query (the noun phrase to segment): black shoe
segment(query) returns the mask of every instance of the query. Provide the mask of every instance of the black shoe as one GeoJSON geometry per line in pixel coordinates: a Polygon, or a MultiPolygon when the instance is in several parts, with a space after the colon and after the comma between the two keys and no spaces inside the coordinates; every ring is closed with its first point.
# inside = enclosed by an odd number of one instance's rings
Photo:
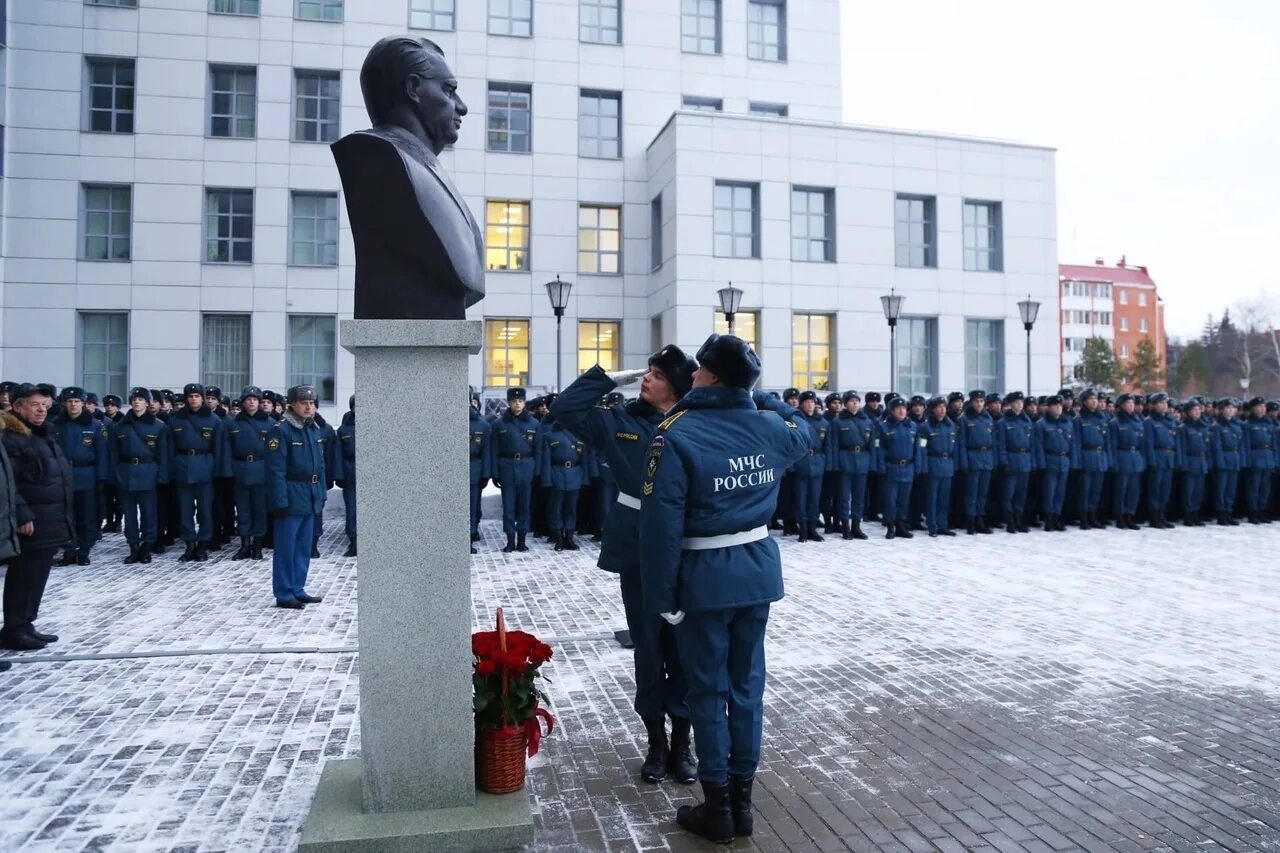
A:
{"type": "Polygon", "coordinates": [[[695,806],[681,806],[677,812],[677,822],[683,827],[693,833],[716,843],[726,844],[732,842],[734,835],[734,827],[731,814],[729,788],[728,784],[718,785],[703,781],[704,802],[695,806]]]}
{"type": "Polygon", "coordinates": [[[201,543],[197,545],[193,558],[193,561],[199,562],[208,560],[209,556],[206,543],[201,543]]]}
{"type": "Polygon", "coordinates": [[[316,543],[313,543],[310,553],[310,559],[317,559],[321,556],[316,543]]]}
{"type": "Polygon", "coordinates": [[[1006,529],[1008,533],[1015,534],[1019,532],[1017,526],[1014,513],[1010,512],[1006,514],[1006,529]]]}
{"type": "Polygon", "coordinates": [[[158,540],[151,544],[150,553],[157,555],[162,555],[166,553],[166,547],[162,540],[158,540]]]}
{"type": "Polygon", "coordinates": [[[58,561],[57,565],[61,567],[75,565],[77,562],[77,558],[74,551],[68,551],[63,554],[62,558],[58,561]]]}
{"type": "Polygon", "coordinates": [[[252,553],[250,543],[249,537],[245,536],[240,536],[240,546],[231,559],[236,560],[241,560],[250,558],[252,553]]]}
{"type": "Polygon", "coordinates": [[[859,540],[865,540],[869,538],[866,533],[862,531],[860,520],[853,520],[851,523],[851,538],[859,540]]]}
{"type": "Polygon", "coordinates": [[[752,795],[753,778],[743,779],[735,779],[730,777],[730,801],[732,822],[735,836],[751,836],[753,832],[752,795]]]}
{"type": "Polygon", "coordinates": [[[665,716],[643,718],[648,738],[648,748],[645,760],[641,769],[641,778],[648,783],[657,783],[663,781],[666,777],[668,764],[670,756],[665,725],[665,716]]]}
{"type": "Polygon", "coordinates": [[[27,632],[29,636],[42,643],[49,644],[59,641],[59,635],[40,632],[31,627],[27,632]]]}
{"type": "Polygon", "coordinates": [[[952,537],[956,536],[955,531],[949,528],[943,528],[937,531],[939,536],[952,537]]]}
{"type": "Polygon", "coordinates": [[[470,542],[479,542],[481,538],[478,532],[474,531],[470,533],[470,542]]]}
{"type": "Polygon", "coordinates": [[[295,599],[290,599],[288,600],[276,600],[275,607],[283,609],[304,610],[305,604],[295,599]]]}
{"type": "Polygon", "coordinates": [[[510,553],[515,551],[516,547],[514,534],[508,534],[506,546],[502,549],[503,553],[510,553]]]}
{"type": "Polygon", "coordinates": [[[130,544],[129,549],[129,553],[123,562],[128,565],[135,564],[140,562],[140,546],[135,544],[130,544]]]}
{"type": "Polygon", "coordinates": [[[992,534],[993,532],[991,528],[987,524],[984,516],[978,516],[976,528],[979,534],[992,534]]]}
{"type": "Polygon", "coordinates": [[[26,633],[17,634],[6,634],[0,635],[0,648],[15,651],[36,651],[44,649],[47,644],[26,633]]]}
{"type": "Polygon", "coordinates": [[[12,667],[11,663],[7,661],[0,661],[0,673],[8,672],[12,667]]]}
{"type": "Polygon", "coordinates": [[[909,539],[914,538],[914,535],[907,526],[905,522],[896,522],[897,532],[898,537],[909,539]]]}
{"type": "Polygon", "coordinates": [[[1228,521],[1230,526],[1240,526],[1241,523],[1238,518],[1231,514],[1228,514],[1228,521]]]}
{"type": "Polygon", "coordinates": [[[891,522],[887,522],[885,525],[886,530],[885,539],[891,540],[897,537],[897,525],[891,522]]]}
{"type": "Polygon", "coordinates": [[[977,520],[976,516],[967,516],[966,531],[967,535],[975,535],[977,532],[977,520]]]}
{"type": "Polygon", "coordinates": [[[564,550],[564,536],[560,533],[558,531],[554,537],[554,550],[558,552],[564,550]]]}
{"type": "Polygon", "coordinates": [[[304,604],[318,604],[323,602],[323,596],[314,596],[306,594],[296,596],[296,599],[304,604]]]}
{"type": "Polygon", "coordinates": [[[526,534],[521,533],[517,534],[516,549],[517,552],[528,552],[529,549],[526,543],[526,534]]]}
{"type": "Polygon", "coordinates": [[[188,543],[182,555],[178,559],[179,562],[191,562],[196,560],[197,547],[194,543],[188,543]]]}
{"type": "Polygon", "coordinates": [[[1015,521],[1018,532],[1023,533],[1030,533],[1030,528],[1025,519],[1022,513],[1015,513],[1015,521]]]}
{"type": "Polygon", "coordinates": [[[563,537],[563,549],[569,551],[576,551],[580,550],[580,546],[575,541],[573,537],[573,533],[566,531],[563,537]]]}
{"type": "Polygon", "coordinates": [[[151,564],[151,545],[148,543],[143,543],[139,546],[138,555],[138,562],[144,564],[151,564]]]}
{"type": "Polygon", "coordinates": [[[91,564],[91,562],[88,552],[77,555],[76,564],[79,566],[87,566],[91,564]]]}
{"type": "Polygon", "coordinates": [[[816,521],[810,521],[808,524],[808,532],[810,541],[820,542],[825,541],[825,537],[818,533],[817,530],[818,525],[816,521]]]}
{"type": "Polygon", "coordinates": [[[251,558],[255,560],[260,560],[264,559],[262,541],[255,537],[251,539],[251,558]]]}
{"type": "Polygon", "coordinates": [[[683,784],[691,784],[697,780],[697,763],[690,744],[691,723],[688,718],[672,717],[672,726],[667,767],[668,773],[677,781],[683,784]]]}
{"type": "MultiPolygon", "coordinates": [[[[354,536],[349,537],[349,545],[344,553],[344,557],[357,557],[357,537],[353,535],[354,536]]],[[[479,541],[478,536],[473,535],[472,542],[479,541]]]]}

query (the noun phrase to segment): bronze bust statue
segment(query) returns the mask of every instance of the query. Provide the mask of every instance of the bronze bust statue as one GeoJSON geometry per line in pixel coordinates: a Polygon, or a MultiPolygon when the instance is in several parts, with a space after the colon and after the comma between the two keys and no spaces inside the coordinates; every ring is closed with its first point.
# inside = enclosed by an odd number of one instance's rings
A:
{"type": "Polygon", "coordinates": [[[429,40],[395,36],[381,39],[370,51],[360,73],[361,90],[373,127],[347,135],[330,146],[341,176],[356,252],[354,316],[358,319],[465,319],[465,309],[484,297],[483,241],[480,230],[458,190],[437,159],[443,148],[456,141],[467,107],[457,95],[457,82],[440,48],[429,40]]]}

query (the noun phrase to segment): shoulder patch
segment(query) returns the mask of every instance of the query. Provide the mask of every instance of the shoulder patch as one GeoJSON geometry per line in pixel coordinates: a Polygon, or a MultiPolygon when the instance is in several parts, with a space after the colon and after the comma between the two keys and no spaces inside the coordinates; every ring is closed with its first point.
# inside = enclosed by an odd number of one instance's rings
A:
{"type": "Polygon", "coordinates": [[[664,431],[670,429],[672,425],[689,410],[685,409],[678,412],[670,416],[660,423],[658,429],[664,431]]]}
{"type": "Polygon", "coordinates": [[[788,428],[796,429],[799,427],[793,421],[787,420],[783,422],[785,422],[788,428]]]}
{"type": "Polygon", "coordinates": [[[280,444],[280,440],[276,437],[272,437],[268,439],[267,444],[268,449],[273,451],[278,449],[280,444]]]}

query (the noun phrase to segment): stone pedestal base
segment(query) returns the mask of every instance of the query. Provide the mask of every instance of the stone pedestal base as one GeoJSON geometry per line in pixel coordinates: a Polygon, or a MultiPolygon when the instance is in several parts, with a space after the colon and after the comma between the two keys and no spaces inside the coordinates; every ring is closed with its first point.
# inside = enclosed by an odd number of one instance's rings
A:
{"type": "Polygon", "coordinates": [[[474,805],[423,811],[372,813],[363,811],[361,760],[328,761],[324,766],[312,809],[304,826],[299,853],[477,853],[518,849],[533,841],[533,823],[525,791],[497,796],[477,792],[474,805]]]}

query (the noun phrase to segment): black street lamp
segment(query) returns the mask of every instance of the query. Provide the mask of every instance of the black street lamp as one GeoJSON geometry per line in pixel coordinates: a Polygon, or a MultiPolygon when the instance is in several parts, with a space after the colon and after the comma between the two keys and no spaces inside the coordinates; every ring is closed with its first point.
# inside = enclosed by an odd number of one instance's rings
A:
{"type": "Polygon", "coordinates": [[[1031,347],[1031,332],[1038,315],[1041,304],[1042,303],[1032,300],[1029,294],[1027,299],[1017,303],[1026,334],[1027,393],[1029,398],[1032,394],[1031,347]]]}
{"type": "Polygon", "coordinates": [[[728,286],[717,290],[721,308],[727,320],[728,334],[735,335],[735,316],[738,312],[743,294],[743,290],[733,287],[731,281],[728,286]]]}
{"type": "Polygon", "coordinates": [[[896,341],[896,327],[905,297],[896,295],[895,289],[891,288],[891,294],[881,296],[882,309],[890,330],[891,345],[890,352],[890,374],[889,390],[892,394],[896,389],[897,358],[896,341]]]}
{"type": "Polygon", "coordinates": [[[562,320],[572,287],[571,283],[562,281],[558,274],[555,280],[546,283],[545,287],[556,318],[557,327],[556,346],[556,392],[560,391],[562,387],[562,360],[561,356],[562,348],[562,320]]]}

